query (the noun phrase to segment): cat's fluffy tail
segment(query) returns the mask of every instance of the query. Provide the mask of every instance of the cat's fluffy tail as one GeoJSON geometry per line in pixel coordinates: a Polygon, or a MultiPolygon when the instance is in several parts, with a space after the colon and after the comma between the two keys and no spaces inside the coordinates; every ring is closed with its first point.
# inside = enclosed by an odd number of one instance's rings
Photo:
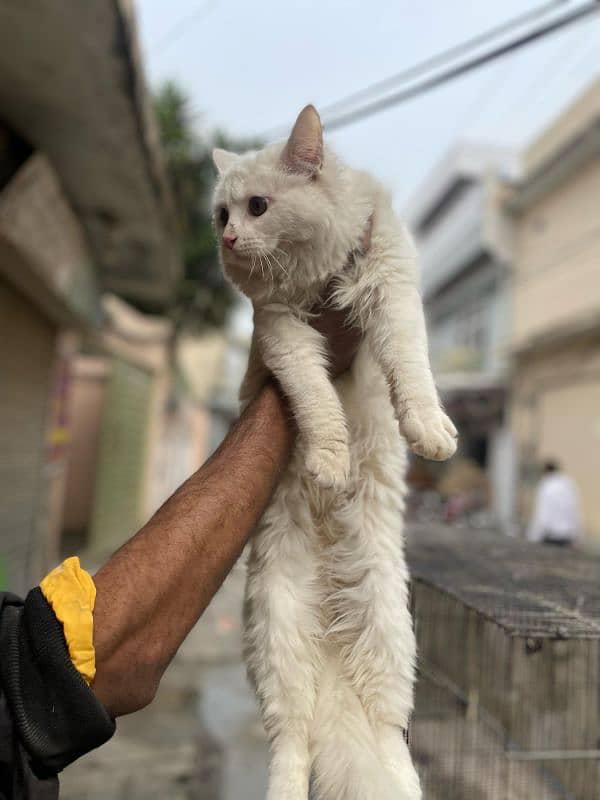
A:
{"type": "Polygon", "coordinates": [[[401,729],[385,723],[371,724],[359,700],[344,678],[336,674],[338,670],[331,670],[321,685],[312,737],[313,775],[311,799],[320,800],[418,800],[422,797],[419,780],[401,729]]]}

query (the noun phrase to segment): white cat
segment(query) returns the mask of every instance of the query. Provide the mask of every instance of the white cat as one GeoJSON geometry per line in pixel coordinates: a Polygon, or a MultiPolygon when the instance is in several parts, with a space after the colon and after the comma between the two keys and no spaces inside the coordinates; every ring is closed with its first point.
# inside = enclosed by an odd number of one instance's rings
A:
{"type": "Polygon", "coordinates": [[[395,218],[389,197],[371,176],[344,166],[323,144],[319,115],[311,105],[302,110],[287,142],[240,156],[217,149],[213,156],[220,175],[215,192],[215,217],[225,273],[254,302],[255,326],[248,369],[241,390],[242,403],[248,403],[272,371],[288,397],[298,425],[299,439],[294,455],[253,540],[246,589],[245,650],[249,674],[257,692],[272,751],[268,800],[306,800],[310,791],[319,800],[417,800],[422,794],[404,737],[413,703],[415,642],[407,601],[408,575],[403,553],[404,477],[407,441],[415,452],[432,459],[447,459],[456,449],[456,430],[440,405],[431,374],[413,243],[404,227],[395,218]],[[310,312],[334,277],[333,301],[361,326],[364,339],[351,370],[333,382],[328,375],[326,343],[309,324],[310,312]]]}

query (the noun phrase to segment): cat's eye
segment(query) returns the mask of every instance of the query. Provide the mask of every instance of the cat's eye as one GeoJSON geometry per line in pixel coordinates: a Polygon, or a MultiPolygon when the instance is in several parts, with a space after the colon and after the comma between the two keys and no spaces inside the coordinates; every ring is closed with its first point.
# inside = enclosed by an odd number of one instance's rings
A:
{"type": "Polygon", "coordinates": [[[249,199],[248,206],[249,213],[253,216],[257,217],[260,216],[266,212],[268,206],[267,199],[263,197],[259,196],[254,196],[249,199]]]}
{"type": "Polygon", "coordinates": [[[219,210],[218,215],[219,213],[219,221],[224,228],[227,224],[229,219],[229,213],[227,208],[223,206],[219,210]]]}

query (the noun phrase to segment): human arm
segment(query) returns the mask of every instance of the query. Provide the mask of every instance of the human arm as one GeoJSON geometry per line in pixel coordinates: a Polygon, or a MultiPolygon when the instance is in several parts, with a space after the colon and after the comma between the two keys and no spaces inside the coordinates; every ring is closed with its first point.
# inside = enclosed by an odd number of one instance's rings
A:
{"type": "MultiPolygon", "coordinates": [[[[0,734],[0,795],[20,797],[20,786],[40,780],[44,785],[45,797],[56,797],[58,790],[55,774],[83,754],[107,741],[115,731],[114,717],[137,710],[151,701],[167,664],[220,585],[251,534],[288,459],[295,437],[295,426],[279,389],[271,382],[263,388],[212,458],[173,495],[141,531],[114,555],[95,576],[94,638],[96,675],[91,689],[72,662],[63,627],[39,586],[31,591],[25,600],[0,594],[0,734]]],[[[347,369],[359,344],[359,334],[351,329],[336,330],[344,319],[332,311],[314,321],[331,342],[330,371],[335,375],[347,369]]]]}
{"type": "MultiPolygon", "coordinates": [[[[80,756],[107,741],[115,731],[114,717],[142,708],[152,699],[162,673],[185,635],[202,612],[242,548],[288,456],[295,433],[285,402],[273,384],[266,387],[224,442],[222,447],[96,575],[94,617],[95,679],[90,690],[72,651],[73,631],[60,621],[66,606],[54,605],[55,599],[47,593],[48,577],[64,575],[66,565],[79,560],[70,558],[27,595],[26,601],[0,593],[0,797],[29,798],[29,789],[40,782],[40,797],[58,797],[57,773],[80,756]]],[[[73,591],[63,598],[77,620],[90,610],[89,596],[78,593],[78,583],[68,583],[73,591]]],[[[91,578],[78,568],[93,588],[91,578]]]]}
{"type": "Polygon", "coordinates": [[[206,607],[240,554],[263,511],[289,456],[295,434],[287,405],[276,387],[270,383],[264,388],[235,425],[217,451],[156,513],[149,522],[106,563],[94,577],[97,592],[94,614],[94,643],[96,654],[96,676],[92,686],[97,696],[113,716],[129,713],[151,702],[164,671],[177,649],[206,607]]]}
{"type": "MultiPolygon", "coordinates": [[[[113,716],[131,712],[151,701],[164,670],[188,632],[198,619],[243,549],[265,507],[290,455],[296,432],[287,403],[274,383],[269,382],[249,405],[217,451],[162,507],[140,532],[120,549],[94,577],[97,592],[94,619],[96,675],[92,689],[113,716]]],[[[316,317],[314,323],[330,344],[330,370],[334,375],[344,371],[350,364],[360,340],[359,332],[345,326],[343,313],[331,310],[316,317]]]]}
{"type": "Polygon", "coordinates": [[[246,370],[241,385],[239,394],[241,410],[245,410],[248,405],[257,395],[269,378],[269,372],[263,362],[258,343],[256,332],[255,330],[252,336],[247,365],[246,370]]]}
{"type": "MultiPolygon", "coordinates": [[[[317,308],[311,319],[311,326],[327,341],[327,365],[329,373],[334,377],[346,371],[350,366],[361,340],[361,333],[358,327],[348,324],[347,315],[345,310],[328,305],[326,310],[317,308]]],[[[243,410],[257,394],[269,378],[269,372],[263,363],[255,330],[252,337],[247,368],[240,391],[240,399],[243,410]]],[[[326,290],[326,297],[334,289],[335,283],[326,290]]]]}

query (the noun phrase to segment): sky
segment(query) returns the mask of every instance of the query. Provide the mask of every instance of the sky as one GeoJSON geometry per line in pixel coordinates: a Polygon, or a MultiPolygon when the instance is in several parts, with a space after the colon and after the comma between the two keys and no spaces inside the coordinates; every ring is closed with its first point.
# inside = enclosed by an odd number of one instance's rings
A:
{"type": "MultiPolygon", "coordinates": [[[[251,136],[291,123],[300,109],[309,101],[321,107],[544,3],[544,0],[427,0],[215,0],[138,0],[138,17],[148,80],[153,89],[168,79],[176,81],[188,95],[200,132],[220,127],[233,136],[251,136]]],[[[521,149],[573,98],[600,73],[600,13],[562,32],[417,99],[330,134],[328,138],[340,156],[353,165],[372,171],[390,188],[400,211],[443,155],[458,141],[488,142],[521,149]]],[[[564,1],[557,14],[585,4],[585,0],[564,1]]]]}

